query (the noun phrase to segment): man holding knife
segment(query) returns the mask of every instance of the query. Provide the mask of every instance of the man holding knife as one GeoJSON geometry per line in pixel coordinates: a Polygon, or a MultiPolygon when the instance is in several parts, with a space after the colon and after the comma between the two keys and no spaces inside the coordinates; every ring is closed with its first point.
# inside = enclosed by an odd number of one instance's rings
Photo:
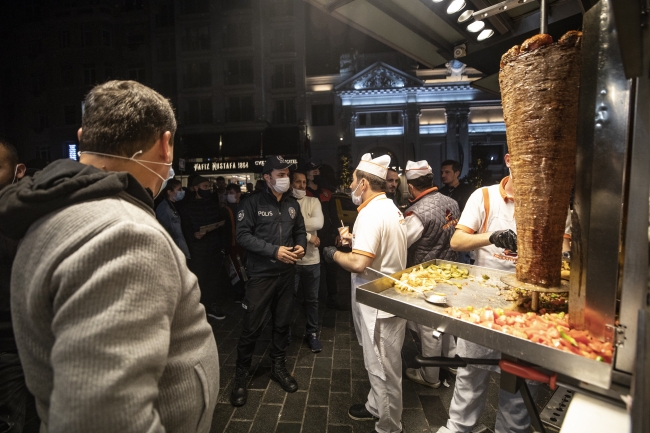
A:
{"type": "Polygon", "coordinates": [[[327,247],[323,249],[324,260],[334,261],[346,270],[351,272],[352,310],[357,337],[363,346],[364,362],[369,375],[371,389],[366,403],[351,406],[348,413],[353,420],[376,420],[374,433],[395,433],[401,431],[402,399],[402,370],[401,351],[405,334],[406,320],[368,306],[356,302],[356,287],[375,279],[379,276],[367,268],[371,267],[385,274],[392,274],[406,267],[407,241],[406,227],[403,215],[391,200],[386,197],[386,176],[391,157],[386,155],[373,159],[370,154],[365,154],[353,174],[351,199],[359,211],[352,234],[344,238],[352,241],[352,253],[339,252],[335,247],[327,247]]]}
{"type": "Polygon", "coordinates": [[[297,382],[286,369],[286,354],[294,297],[296,262],[304,256],[307,242],[305,225],[299,204],[290,192],[289,167],[293,165],[286,162],[282,156],[276,155],[267,157],[263,170],[266,185],[263,190],[243,201],[238,208],[236,233],[237,243],[247,250],[247,272],[249,277],[242,306],[246,311],[237,351],[238,355],[231,399],[233,406],[241,406],[246,403],[248,374],[256,342],[262,331],[262,326],[267,313],[271,311],[273,323],[272,346],[270,353],[272,360],[272,377],[286,392],[295,392],[298,388],[297,382]]]}

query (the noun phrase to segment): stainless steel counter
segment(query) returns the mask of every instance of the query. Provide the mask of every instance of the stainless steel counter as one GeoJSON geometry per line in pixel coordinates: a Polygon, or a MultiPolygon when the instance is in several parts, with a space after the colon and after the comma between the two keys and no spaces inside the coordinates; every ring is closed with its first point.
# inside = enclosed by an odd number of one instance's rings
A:
{"type": "MultiPolygon", "coordinates": [[[[500,296],[498,287],[504,287],[499,278],[510,273],[491,269],[438,260],[434,260],[421,265],[440,264],[449,263],[468,270],[473,279],[460,289],[454,285],[439,282],[434,291],[447,294],[447,305],[436,305],[426,302],[423,295],[405,294],[396,291],[391,280],[385,276],[358,287],[356,297],[359,302],[407,319],[482,345],[558,373],[604,389],[610,388],[612,365],[596,361],[516,337],[475,324],[456,319],[444,313],[446,307],[465,307],[470,305],[476,307],[511,308],[513,303],[500,296]],[[488,280],[483,280],[483,275],[489,276],[488,280]]],[[[404,272],[410,272],[414,267],[391,275],[398,280],[404,272]]],[[[365,271],[372,277],[372,271],[365,271]]]]}

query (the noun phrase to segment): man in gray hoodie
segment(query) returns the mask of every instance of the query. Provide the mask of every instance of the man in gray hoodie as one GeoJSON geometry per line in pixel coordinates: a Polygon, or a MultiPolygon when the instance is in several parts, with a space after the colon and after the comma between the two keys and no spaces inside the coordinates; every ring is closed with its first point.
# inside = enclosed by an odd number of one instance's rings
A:
{"type": "Polygon", "coordinates": [[[12,271],[11,304],[15,335],[29,390],[34,394],[42,432],[209,432],[218,393],[219,381],[218,353],[212,331],[206,320],[196,277],[186,268],[184,255],[154,217],[153,200],[173,173],[171,167],[176,122],[169,102],[156,92],[134,81],[111,81],[93,88],[86,97],[82,128],[78,131],[82,161],[56,160],[39,173],[0,191],[0,230],[10,238],[21,239],[12,271]]]}

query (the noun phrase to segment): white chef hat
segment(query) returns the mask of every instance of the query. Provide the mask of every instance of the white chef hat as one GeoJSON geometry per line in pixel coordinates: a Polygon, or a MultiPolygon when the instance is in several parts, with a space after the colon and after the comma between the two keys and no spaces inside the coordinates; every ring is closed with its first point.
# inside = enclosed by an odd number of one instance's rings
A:
{"type": "Polygon", "coordinates": [[[365,153],[362,157],[360,162],[356,169],[379,177],[382,179],[386,179],[388,169],[391,159],[390,155],[383,155],[379,157],[372,159],[371,153],[365,153]]]}
{"type": "Polygon", "coordinates": [[[432,174],[432,170],[427,161],[423,160],[415,162],[409,160],[406,165],[405,173],[407,180],[415,179],[427,175],[432,174]]]}

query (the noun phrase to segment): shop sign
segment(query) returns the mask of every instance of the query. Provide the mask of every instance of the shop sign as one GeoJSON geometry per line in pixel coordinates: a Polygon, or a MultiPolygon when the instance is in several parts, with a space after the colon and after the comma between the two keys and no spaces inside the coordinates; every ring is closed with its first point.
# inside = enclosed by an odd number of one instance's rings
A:
{"type": "MultiPolygon", "coordinates": [[[[222,161],[200,162],[190,163],[189,168],[195,172],[211,172],[234,171],[247,171],[256,172],[261,170],[265,163],[265,159],[259,159],[255,160],[233,161],[222,161]]],[[[298,163],[297,159],[285,159],[286,163],[294,164],[298,163]]]]}

